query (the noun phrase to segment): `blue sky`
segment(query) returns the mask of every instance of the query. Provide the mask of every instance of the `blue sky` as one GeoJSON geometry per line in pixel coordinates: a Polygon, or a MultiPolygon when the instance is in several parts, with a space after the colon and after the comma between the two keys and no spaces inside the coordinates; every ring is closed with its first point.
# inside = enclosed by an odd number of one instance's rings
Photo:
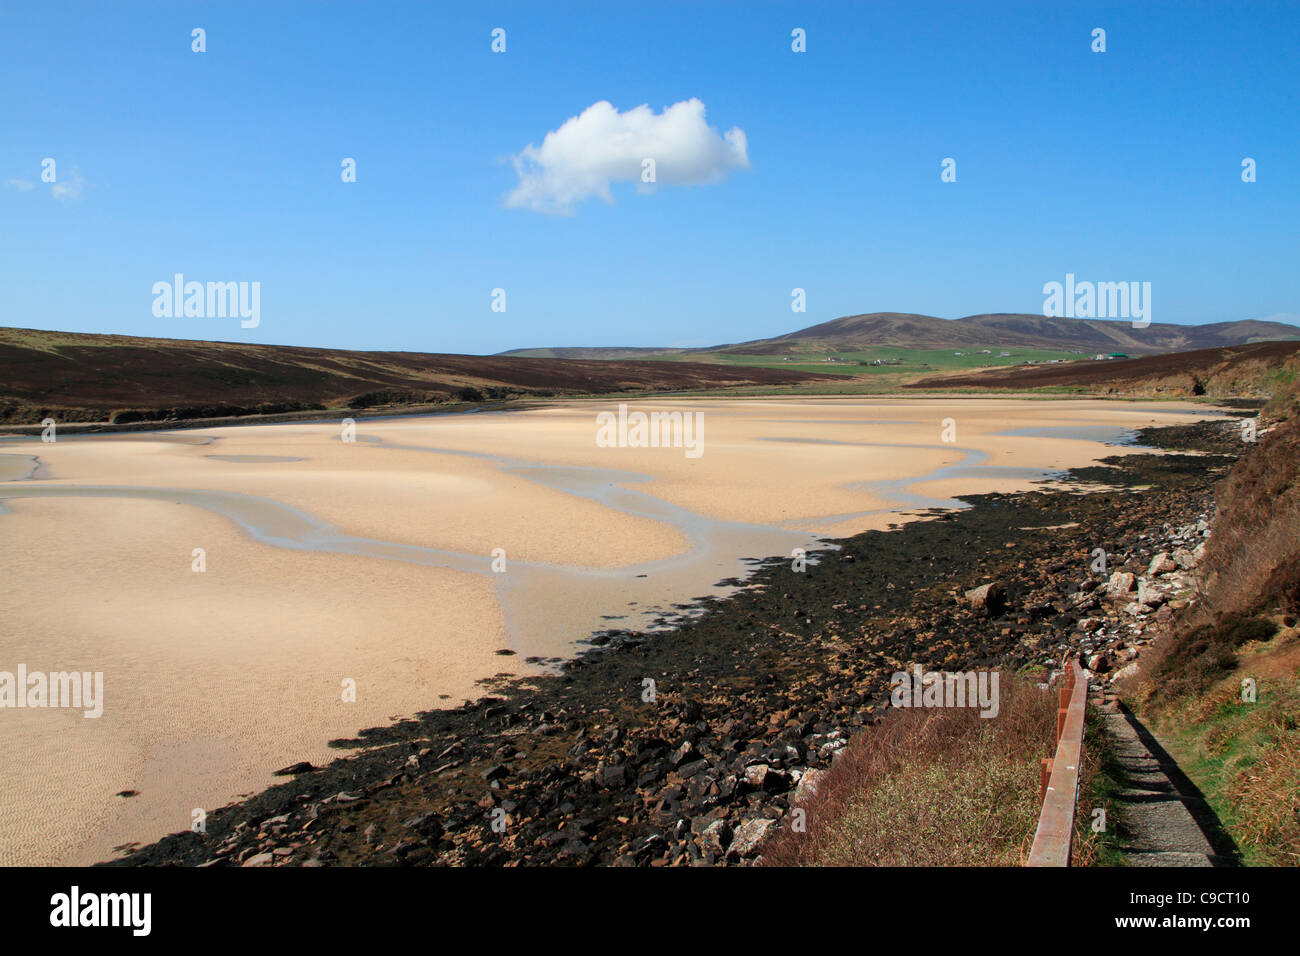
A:
{"type": "Polygon", "coordinates": [[[774,335],[850,313],[905,310],[951,317],[990,311],[1042,311],[1044,283],[1065,278],[1152,282],[1152,320],[1200,323],[1300,313],[1300,114],[1294,54],[1300,46],[1300,4],[848,3],[652,4],[50,3],[0,6],[0,326],[370,349],[481,352],[542,345],[705,345],[774,335]],[[711,128],[743,130],[749,164],[699,186],[663,183],[650,195],[615,180],[612,204],[588,197],[563,216],[506,205],[520,178],[510,158],[601,100],[622,112],[646,104],[655,112],[696,97],[711,128]],[[261,282],[261,324],[251,330],[228,318],[155,318],[151,286],[180,272],[189,280],[261,282]],[[55,158],[61,195],[40,180],[42,158],[55,158]],[[342,158],[357,159],[357,183],[340,181],[342,158]],[[791,313],[791,289],[806,289],[807,312],[791,313]],[[941,160],[957,160],[957,182],[940,182],[941,160]],[[1241,182],[1242,158],[1257,160],[1257,182],[1241,182]],[[807,30],[807,53],[791,52],[793,28],[807,30]],[[207,52],[191,52],[192,28],[205,29],[207,52]],[[506,29],[506,53],[492,53],[490,32],[506,29]],[[1093,28],[1106,29],[1106,53],[1091,52],[1093,28]],[[491,311],[492,289],[506,289],[506,312],[491,311]]]}

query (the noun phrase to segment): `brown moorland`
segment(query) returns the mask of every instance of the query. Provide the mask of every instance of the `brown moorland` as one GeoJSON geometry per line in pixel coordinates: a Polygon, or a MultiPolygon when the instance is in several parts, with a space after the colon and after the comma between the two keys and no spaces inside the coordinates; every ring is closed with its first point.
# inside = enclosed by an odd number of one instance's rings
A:
{"type": "Polygon", "coordinates": [[[1132,703],[1167,742],[1170,750],[1207,799],[1240,848],[1247,864],[1300,866],[1300,382],[1292,378],[1275,396],[1259,417],[1264,429],[1250,451],[1216,487],[1217,516],[1205,549],[1199,601],[1178,617],[1140,672],[1132,703]]]}
{"type": "Polygon", "coordinates": [[[744,386],[782,386],[839,379],[845,376],[766,368],[651,361],[600,361],[402,352],[370,352],[210,341],[194,341],[0,328],[0,423],[35,423],[50,415],[61,421],[119,423],[217,418],[330,409],[433,404],[519,397],[671,391],[744,386]]]}
{"type": "Polygon", "coordinates": [[[1271,394],[1279,377],[1294,376],[1300,364],[1300,342],[1279,341],[1207,349],[1129,359],[1096,360],[1090,359],[1058,364],[1025,365],[984,370],[979,372],[927,377],[902,387],[916,389],[961,389],[974,388],[1008,390],[1041,389],[1084,391],[1095,393],[1152,396],[1262,397],[1271,394]]]}

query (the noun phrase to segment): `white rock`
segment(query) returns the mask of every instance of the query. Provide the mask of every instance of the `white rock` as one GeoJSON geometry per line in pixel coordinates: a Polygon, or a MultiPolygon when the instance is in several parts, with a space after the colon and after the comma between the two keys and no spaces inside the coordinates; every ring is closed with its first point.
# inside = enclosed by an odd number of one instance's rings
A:
{"type": "Polygon", "coordinates": [[[1135,661],[1115,671],[1110,677],[1111,682],[1119,681],[1133,676],[1137,673],[1138,667],[1138,663],[1135,661]]]}
{"type": "Polygon", "coordinates": [[[793,800],[797,803],[816,795],[820,783],[827,771],[811,768],[804,772],[793,795],[793,800]]]}
{"type": "Polygon", "coordinates": [[[1153,577],[1159,574],[1172,572],[1177,569],[1177,564],[1172,560],[1167,552],[1161,551],[1153,557],[1148,569],[1148,577],[1153,577]]]}
{"type": "Polygon", "coordinates": [[[725,851],[727,848],[731,833],[729,824],[724,820],[714,820],[704,829],[701,835],[701,842],[707,847],[725,851]]]}
{"type": "Polygon", "coordinates": [[[767,834],[768,830],[775,825],[775,821],[768,819],[755,819],[746,822],[737,828],[729,848],[729,853],[741,857],[749,856],[757,852],[760,844],[767,834]]]}
{"type": "Polygon", "coordinates": [[[1133,587],[1134,581],[1134,574],[1127,572],[1116,571],[1110,577],[1106,586],[1106,594],[1109,599],[1116,600],[1127,596],[1133,587]]]}

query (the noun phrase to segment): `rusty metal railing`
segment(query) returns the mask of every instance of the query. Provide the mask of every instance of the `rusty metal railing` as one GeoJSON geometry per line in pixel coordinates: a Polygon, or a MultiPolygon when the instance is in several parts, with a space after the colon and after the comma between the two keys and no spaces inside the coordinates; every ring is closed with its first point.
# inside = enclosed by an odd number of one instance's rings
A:
{"type": "Polygon", "coordinates": [[[1040,794],[1042,808],[1027,866],[1035,867],[1070,866],[1084,739],[1084,723],[1088,683],[1086,673],[1075,658],[1065,664],[1063,677],[1059,684],[1055,757],[1051,759],[1044,758],[1040,764],[1040,794]]]}

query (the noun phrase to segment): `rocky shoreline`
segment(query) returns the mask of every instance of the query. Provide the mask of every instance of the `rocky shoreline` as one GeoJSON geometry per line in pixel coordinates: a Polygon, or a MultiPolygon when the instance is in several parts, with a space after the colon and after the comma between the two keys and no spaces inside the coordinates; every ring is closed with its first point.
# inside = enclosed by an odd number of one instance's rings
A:
{"type": "Polygon", "coordinates": [[[206,833],[177,833],[104,865],[722,865],[751,863],[798,793],[815,783],[853,733],[879,719],[887,705],[890,674],[917,664],[932,670],[1016,669],[1059,662],[1067,651],[1083,654],[1096,672],[1122,676],[1158,621],[1192,598],[1189,570],[1213,511],[1213,486],[1241,452],[1240,429],[1222,420],[1143,431],[1140,442],[1171,453],[1122,455],[1070,473],[1063,488],[965,497],[970,509],[844,539],[801,572],[787,558],[763,561],[737,594],[701,603],[699,615],[664,634],[610,632],[556,675],[492,682],[480,700],[454,710],[432,711],[334,744],[357,752],[322,769],[300,764],[284,769],[288,782],[208,815],[206,833]],[[1105,570],[1097,570],[1097,548],[1106,553],[1105,570]]]}

